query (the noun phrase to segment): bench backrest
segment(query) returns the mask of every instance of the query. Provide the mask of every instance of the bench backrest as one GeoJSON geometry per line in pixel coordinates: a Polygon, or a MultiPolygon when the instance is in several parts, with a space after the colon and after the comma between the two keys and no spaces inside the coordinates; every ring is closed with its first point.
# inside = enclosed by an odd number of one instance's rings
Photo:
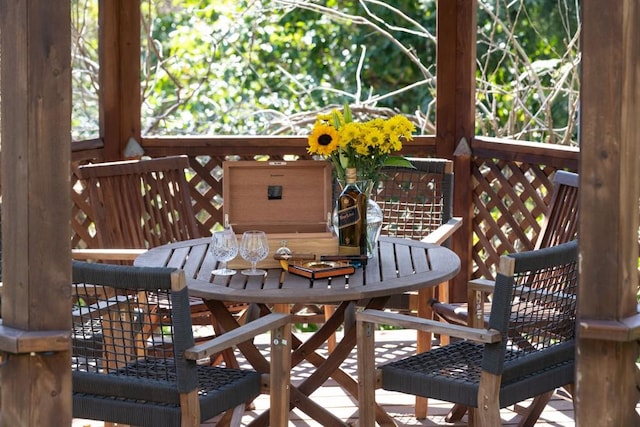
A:
{"type": "Polygon", "coordinates": [[[91,210],[96,229],[99,248],[115,249],[145,249],[181,240],[202,237],[195,220],[189,188],[184,173],[189,164],[186,155],[151,159],[99,163],[80,166],[77,174],[88,188],[91,210]]]}
{"type": "Polygon", "coordinates": [[[543,248],[553,246],[570,241],[577,238],[578,226],[578,213],[579,175],[575,173],[559,170],[554,174],[553,185],[552,199],[548,207],[541,229],[539,237],[536,242],[535,249],[543,248]]]}

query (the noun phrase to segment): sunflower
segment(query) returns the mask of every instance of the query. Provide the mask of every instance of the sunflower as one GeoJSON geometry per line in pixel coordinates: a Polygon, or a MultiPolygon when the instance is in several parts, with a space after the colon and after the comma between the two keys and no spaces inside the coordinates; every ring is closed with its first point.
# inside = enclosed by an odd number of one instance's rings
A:
{"type": "Polygon", "coordinates": [[[309,154],[318,154],[324,156],[330,156],[333,152],[337,150],[340,138],[339,133],[333,126],[323,123],[317,123],[314,127],[312,132],[308,138],[309,146],[307,150],[309,154]]]}
{"type": "Polygon", "coordinates": [[[332,162],[337,179],[344,180],[346,168],[356,168],[359,177],[377,182],[382,169],[386,164],[411,168],[411,163],[402,156],[393,155],[393,153],[401,150],[403,143],[412,140],[412,133],[415,129],[414,125],[404,116],[394,116],[387,119],[377,118],[360,123],[354,122],[349,105],[345,104],[343,111],[334,110],[329,114],[319,114],[314,124],[313,129],[308,138],[307,153],[317,155],[332,162]]]}

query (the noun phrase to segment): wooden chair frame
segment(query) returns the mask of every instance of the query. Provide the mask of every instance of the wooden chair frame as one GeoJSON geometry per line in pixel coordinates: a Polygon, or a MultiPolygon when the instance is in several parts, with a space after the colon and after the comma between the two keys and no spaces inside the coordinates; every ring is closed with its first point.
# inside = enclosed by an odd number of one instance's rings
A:
{"type": "MultiPolygon", "coordinates": [[[[77,175],[88,189],[92,218],[95,224],[98,248],[72,250],[72,257],[78,260],[99,260],[105,262],[131,264],[135,258],[149,248],[173,242],[203,237],[195,219],[189,185],[186,180],[185,171],[189,166],[189,157],[182,155],[139,160],[116,161],[82,165],[77,168],[77,175]]],[[[191,298],[193,322],[197,324],[213,324],[218,333],[222,332],[204,303],[198,298],[191,298]]],[[[212,363],[217,363],[223,359],[231,366],[238,366],[232,352],[226,351],[220,356],[213,358],[212,363]]],[[[235,304],[234,311],[239,315],[243,315],[248,305],[235,304]]]]}
{"type": "MultiPolygon", "coordinates": [[[[557,388],[573,381],[574,367],[577,276],[577,240],[561,245],[502,257],[497,277],[490,321],[486,328],[475,328],[375,310],[365,310],[357,314],[359,399],[361,427],[373,427],[374,421],[375,388],[381,387],[390,390],[447,400],[463,407],[478,408],[470,414],[470,425],[493,427],[501,424],[499,409],[531,397],[543,400],[557,388]],[[458,337],[460,341],[376,369],[374,355],[374,324],[384,324],[423,330],[458,337]],[[510,335],[513,312],[521,316],[522,340],[530,340],[533,345],[525,349],[515,344],[510,335]],[[547,314],[553,321],[527,328],[540,312],[534,310],[549,310],[547,314]],[[453,362],[452,371],[463,372],[459,378],[450,375],[447,366],[453,362]],[[538,282],[537,287],[527,285],[533,276],[538,282]],[[522,308],[521,303],[529,304],[526,310],[522,308]],[[455,359],[464,353],[460,360],[455,359]]],[[[539,404],[523,419],[520,425],[533,425],[538,416],[539,404]]]]}
{"type": "Polygon", "coordinates": [[[227,411],[222,421],[238,425],[247,400],[262,392],[271,393],[270,425],[284,425],[288,423],[289,403],[291,315],[274,313],[251,322],[223,335],[196,345],[193,334],[184,272],[176,269],[126,266],[73,261],[74,295],[79,302],[73,311],[73,417],[102,420],[112,423],[154,427],[165,426],[196,427],[221,411],[227,411]],[[196,362],[267,332],[271,332],[270,372],[261,374],[250,371],[197,364],[196,362]],[[155,311],[159,305],[152,301],[157,295],[166,295],[163,312],[155,311]],[[85,300],[88,287],[92,288],[94,300],[85,300]],[[165,320],[159,325],[153,316],[162,316],[165,320]]]}

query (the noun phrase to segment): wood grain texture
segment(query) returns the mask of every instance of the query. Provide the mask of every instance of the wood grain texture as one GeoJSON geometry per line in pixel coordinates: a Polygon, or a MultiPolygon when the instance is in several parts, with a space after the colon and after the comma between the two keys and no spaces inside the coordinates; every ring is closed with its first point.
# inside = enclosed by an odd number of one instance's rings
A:
{"type": "MultiPolygon", "coordinates": [[[[580,253],[581,259],[579,318],[586,322],[602,320],[621,321],[637,312],[636,294],[638,287],[638,201],[640,197],[640,149],[638,144],[640,108],[640,44],[636,31],[640,23],[640,11],[637,0],[612,1],[605,9],[598,0],[584,0],[583,15],[581,109],[580,228],[580,253]]],[[[635,409],[638,401],[637,384],[637,342],[617,342],[601,336],[596,339],[580,339],[577,357],[578,368],[576,421],[580,424],[608,426],[639,425],[640,419],[635,409]]]]}
{"type": "MultiPolygon", "coordinates": [[[[46,331],[69,330],[70,276],[69,176],[71,107],[70,3],[43,0],[10,1],[2,0],[0,4],[0,14],[2,65],[0,79],[2,98],[2,126],[3,222],[3,295],[2,316],[4,326],[24,332],[26,336],[33,333],[46,335],[46,331]]],[[[15,426],[54,425],[69,425],[71,421],[71,383],[69,353],[54,345],[47,349],[49,341],[45,340],[35,347],[43,352],[20,354],[9,357],[3,369],[0,424],[15,426]]]]}
{"type": "Polygon", "coordinates": [[[122,0],[99,0],[99,11],[100,79],[100,126],[100,133],[104,140],[104,156],[106,160],[117,160],[121,159],[128,140],[132,137],[140,142],[141,116],[140,58],[141,44],[140,26],[141,18],[140,3],[136,1],[122,0]]]}

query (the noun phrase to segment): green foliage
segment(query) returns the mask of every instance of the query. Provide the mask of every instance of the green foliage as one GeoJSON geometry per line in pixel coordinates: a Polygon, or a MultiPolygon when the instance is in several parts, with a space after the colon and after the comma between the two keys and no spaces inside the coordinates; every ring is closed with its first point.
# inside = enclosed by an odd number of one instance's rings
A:
{"type": "Polygon", "coordinates": [[[72,121],[73,139],[94,138],[99,135],[98,82],[97,76],[99,67],[98,62],[98,0],[91,1],[83,0],[73,0],[71,5],[72,35],[72,82],[73,88],[72,121]]]}
{"type": "MultiPolygon", "coordinates": [[[[398,0],[391,2],[368,0],[327,0],[323,1],[273,0],[158,0],[141,2],[143,35],[142,40],[143,134],[306,134],[319,110],[350,103],[359,106],[359,116],[403,114],[415,121],[420,133],[434,133],[436,0],[398,0]]],[[[567,0],[529,0],[523,3],[504,0],[478,0],[477,134],[569,144],[575,143],[578,96],[578,5],[567,0]]],[[[74,139],[97,132],[97,0],[74,0],[74,139]]]]}
{"type": "Polygon", "coordinates": [[[479,1],[478,28],[478,77],[477,81],[479,117],[477,133],[569,145],[577,143],[577,109],[579,104],[578,45],[579,12],[577,3],[563,0],[534,0],[523,2],[514,2],[505,0],[479,1]]]}

